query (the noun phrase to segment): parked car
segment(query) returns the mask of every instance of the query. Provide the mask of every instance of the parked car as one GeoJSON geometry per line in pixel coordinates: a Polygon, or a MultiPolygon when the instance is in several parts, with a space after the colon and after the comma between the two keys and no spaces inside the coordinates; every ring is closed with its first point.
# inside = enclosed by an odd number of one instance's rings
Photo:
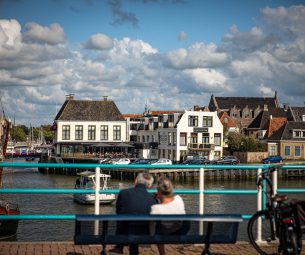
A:
{"type": "Polygon", "coordinates": [[[224,156],[219,159],[212,162],[215,164],[231,164],[229,165],[239,164],[240,162],[240,160],[235,156],[224,156]]]}
{"type": "Polygon", "coordinates": [[[172,161],[170,159],[166,159],[162,158],[157,161],[153,163],[150,164],[152,165],[172,165],[172,161]]]}
{"type": "Polygon", "coordinates": [[[158,161],[157,159],[137,159],[137,160],[131,163],[132,164],[150,164],[154,163],[158,161]]]}
{"type": "Polygon", "coordinates": [[[275,163],[281,163],[283,162],[283,158],[280,156],[269,156],[267,157],[263,159],[262,158],[262,163],[266,164],[275,163]]]}
{"type": "Polygon", "coordinates": [[[189,165],[203,165],[210,164],[210,161],[207,159],[194,159],[192,160],[187,160],[182,163],[182,164],[189,165]]]}
{"type": "Polygon", "coordinates": [[[112,159],[112,160],[108,162],[111,164],[121,165],[125,165],[130,164],[130,159],[126,158],[114,158],[116,159],[112,159]]]}

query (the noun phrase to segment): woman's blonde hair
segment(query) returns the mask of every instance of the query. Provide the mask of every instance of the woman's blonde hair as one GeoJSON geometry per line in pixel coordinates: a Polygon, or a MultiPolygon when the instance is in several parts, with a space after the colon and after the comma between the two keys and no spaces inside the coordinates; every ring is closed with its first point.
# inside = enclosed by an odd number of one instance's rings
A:
{"type": "Polygon", "coordinates": [[[167,178],[166,177],[162,177],[158,180],[157,185],[157,190],[159,195],[167,197],[173,196],[173,185],[171,181],[167,178]]]}

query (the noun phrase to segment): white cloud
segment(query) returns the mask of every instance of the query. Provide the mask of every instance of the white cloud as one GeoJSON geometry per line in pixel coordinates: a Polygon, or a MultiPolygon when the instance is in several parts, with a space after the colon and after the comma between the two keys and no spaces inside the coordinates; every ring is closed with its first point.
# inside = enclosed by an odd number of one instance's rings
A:
{"type": "Polygon", "coordinates": [[[123,38],[112,39],[102,34],[92,35],[83,46],[90,48],[94,48],[98,51],[84,50],[64,42],[65,32],[60,25],[42,26],[38,24],[27,25],[27,31],[22,34],[22,29],[17,20],[0,20],[0,87],[6,112],[9,117],[14,115],[19,122],[36,124],[31,120],[37,116],[37,124],[50,123],[64,101],[66,93],[75,93],[75,99],[91,99],[96,100],[106,96],[115,101],[122,113],[142,113],[147,99],[150,109],[191,109],[194,104],[207,105],[211,94],[226,96],[272,96],[277,90],[281,102],[296,104],[304,102],[305,92],[305,49],[304,26],[305,18],[303,5],[288,8],[263,8],[260,23],[246,31],[239,31],[238,26],[232,26],[221,44],[198,42],[188,47],[161,53],[148,42],[139,39],[123,38]]]}
{"type": "Polygon", "coordinates": [[[204,68],[209,67],[215,67],[225,65],[228,60],[226,54],[222,52],[217,52],[217,46],[214,44],[210,44],[206,45],[203,43],[195,43],[187,50],[183,48],[170,52],[165,55],[165,63],[169,66],[176,69],[181,69],[196,68],[200,67],[204,68]]]}
{"type": "Polygon", "coordinates": [[[191,79],[193,79],[195,83],[199,86],[204,89],[206,89],[209,91],[218,91],[223,90],[228,91],[230,90],[226,83],[227,79],[225,75],[215,70],[211,70],[202,68],[196,68],[198,69],[186,70],[183,72],[188,75],[191,79]]]}
{"type": "Polygon", "coordinates": [[[99,34],[92,35],[84,45],[84,47],[88,49],[103,50],[107,50],[112,48],[113,46],[113,41],[111,38],[104,34],[99,33],[99,34]]]}
{"type": "Polygon", "coordinates": [[[36,23],[32,22],[26,24],[26,30],[23,35],[23,39],[26,41],[38,43],[44,43],[53,45],[66,43],[65,42],[65,34],[63,29],[59,24],[55,23],[52,24],[48,27],[44,27],[36,23]]]}

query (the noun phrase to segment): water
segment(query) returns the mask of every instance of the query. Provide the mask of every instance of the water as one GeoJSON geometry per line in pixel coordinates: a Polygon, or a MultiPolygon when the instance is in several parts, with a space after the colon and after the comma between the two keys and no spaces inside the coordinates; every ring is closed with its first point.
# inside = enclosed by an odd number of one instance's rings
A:
{"type": "MultiPolygon", "coordinates": [[[[18,204],[22,214],[94,214],[94,206],[90,205],[80,205],[74,202],[71,194],[0,194],[0,198],[18,204]]],[[[69,241],[73,240],[74,228],[74,220],[20,220],[17,235],[17,241],[69,241]]],[[[75,180],[75,176],[46,175],[38,172],[37,168],[27,168],[23,169],[16,168],[12,169],[4,169],[3,184],[3,188],[74,188],[75,180]]],[[[205,195],[205,213],[228,213],[253,214],[256,209],[256,196],[252,195],[205,195]]],[[[248,181],[210,181],[205,184],[205,189],[255,189],[255,182],[252,180],[248,181]]],[[[198,195],[181,195],[184,200],[187,213],[199,213],[199,199],[198,195]]],[[[281,180],[279,184],[279,188],[304,188],[304,180],[281,180]]],[[[175,183],[175,189],[198,189],[198,180],[181,183],[175,183]]],[[[133,181],[111,180],[109,184],[112,188],[118,189],[121,182],[121,187],[125,188],[133,186],[133,181]]],[[[111,205],[101,205],[100,209],[101,213],[115,213],[115,204],[111,205]]],[[[244,221],[240,227],[240,239],[246,239],[245,232],[247,221],[244,221]]],[[[289,196],[305,200],[305,194],[292,195],[289,196]]]]}

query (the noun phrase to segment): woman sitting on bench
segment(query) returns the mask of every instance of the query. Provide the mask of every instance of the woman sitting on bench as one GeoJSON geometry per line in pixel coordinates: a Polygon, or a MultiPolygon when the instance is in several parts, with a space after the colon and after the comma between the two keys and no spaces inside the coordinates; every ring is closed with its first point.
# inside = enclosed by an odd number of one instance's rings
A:
{"type": "MultiPolygon", "coordinates": [[[[157,197],[161,203],[152,205],[150,214],[185,214],[185,210],[184,203],[182,199],[179,195],[174,195],[174,191],[172,182],[168,178],[162,177],[157,181],[157,197]]],[[[156,232],[159,234],[163,234],[167,235],[176,232],[180,230],[182,226],[182,221],[180,225],[176,222],[170,223],[172,222],[163,222],[161,225],[157,227],[156,232]]],[[[165,249],[163,243],[158,245],[159,255],[165,255],[165,249]]]]}

